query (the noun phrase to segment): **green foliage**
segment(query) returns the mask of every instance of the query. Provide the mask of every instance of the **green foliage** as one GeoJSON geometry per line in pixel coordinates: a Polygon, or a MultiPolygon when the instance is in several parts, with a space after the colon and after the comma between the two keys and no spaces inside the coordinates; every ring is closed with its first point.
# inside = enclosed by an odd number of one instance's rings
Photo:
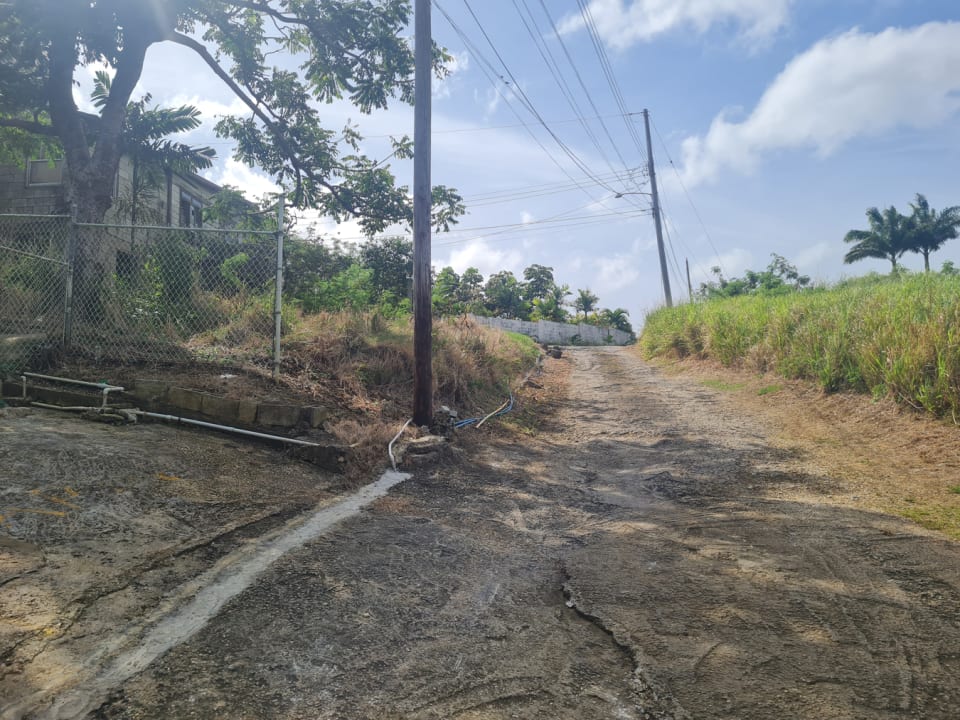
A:
{"type": "Polygon", "coordinates": [[[930,274],[888,278],[876,276],[859,281],[848,281],[831,289],[820,288],[793,294],[742,296],[660,309],[648,315],[640,345],[647,356],[686,355],[715,359],[726,365],[745,364],[762,371],[771,370],[789,378],[813,379],[826,391],[850,390],[894,397],[898,401],[942,417],[960,418],[960,278],[950,275],[930,274]]]}
{"type": "Polygon", "coordinates": [[[585,317],[594,310],[599,299],[589,288],[577,290],[577,296],[574,302],[574,307],[577,314],[585,317]]]}
{"type": "Polygon", "coordinates": [[[502,271],[490,276],[484,288],[485,303],[487,310],[492,316],[514,318],[525,320],[530,318],[530,304],[523,299],[523,286],[510,271],[502,271]]]}
{"type": "Polygon", "coordinates": [[[710,269],[717,279],[700,285],[697,296],[710,299],[752,294],[781,294],[805,288],[810,284],[810,278],[805,275],[800,275],[796,267],[783,257],[775,253],[771,253],[772,260],[765,271],[746,270],[743,278],[736,277],[729,279],[724,277],[719,266],[710,269]]]}
{"type": "Polygon", "coordinates": [[[372,281],[373,271],[355,263],[327,280],[317,280],[310,292],[298,298],[304,312],[315,313],[322,310],[333,311],[349,310],[356,311],[364,311],[370,309],[374,302],[375,293],[372,281]]]}
{"type": "Polygon", "coordinates": [[[898,271],[898,259],[908,251],[923,255],[925,271],[930,272],[929,255],[940,248],[947,240],[957,238],[960,225],[960,206],[952,206],[938,212],[930,206],[925,196],[917,192],[910,216],[903,216],[893,205],[881,212],[876,208],[869,208],[866,213],[870,228],[866,230],[850,230],[843,241],[854,244],[844,258],[845,264],[868,258],[888,259],[893,273],[898,271]]]}
{"type": "MultiPolygon", "coordinates": [[[[337,220],[355,217],[369,235],[398,222],[410,222],[412,212],[408,188],[396,184],[388,166],[359,152],[361,138],[352,126],[336,131],[322,126],[320,105],[346,97],[362,113],[387,107],[391,101],[412,102],[414,57],[407,35],[411,17],[410,0],[264,0],[260,2],[177,0],[171,2],[10,0],[0,13],[0,44],[4,49],[4,62],[0,66],[0,128],[6,133],[0,140],[20,141],[24,135],[61,143],[69,170],[68,195],[83,221],[99,222],[112,203],[112,181],[133,128],[123,120],[125,114],[134,119],[145,106],[129,105],[155,43],[176,43],[210,69],[245,107],[243,115],[223,117],[215,127],[219,135],[236,141],[236,159],[259,167],[288,190],[295,206],[316,208],[337,220]],[[80,111],[73,99],[73,76],[89,66],[114,69],[113,82],[101,81],[97,115],[80,111]],[[279,68],[269,63],[277,53],[298,58],[297,69],[279,68]]],[[[447,229],[465,209],[456,191],[440,185],[433,189],[435,227],[447,229]]],[[[409,157],[410,141],[400,137],[393,144],[395,157],[409,157]]],[[[433,68],[442,77],[448,56],[436,47],[433,68]]]]}
{"type": "Polygon", "coordinates": [[[553,268],[537,264],[533,264],[524,270],[523,275],[525,283],[524,292],[524,298],[531,303],[535,300],[541,300],[550,296],[555,286],[553,272],[553,268]]]}
{"type": "Polygon", "coordinates": [[[396,298],[410,298],[412,289],[413,265],[413,241],[403,237],[390,237],[370,240],[361,246],[359,253],[359,261],[363,266],[371,271],[371,281],[375,294],[380,297],[387,293],[396,298]]]}

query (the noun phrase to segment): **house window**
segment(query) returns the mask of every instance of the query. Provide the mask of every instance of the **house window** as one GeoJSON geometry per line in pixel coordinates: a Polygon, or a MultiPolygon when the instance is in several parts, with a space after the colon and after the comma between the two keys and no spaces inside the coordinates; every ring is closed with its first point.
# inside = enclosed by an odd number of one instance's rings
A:
{"type": "Polygon", "coordinates": [[[51,161],[47,159],[28,160],[26,182],[27,186],[44,186],[61,185],[63,181],[63,160],[59,160],[51,161]]]}
{"type": "Polygon", "coordinates": [[[203,204],[198,198],[182,190],[180,196],[179,226],[184,227],[202,227],[202,214],[203,204]]]}

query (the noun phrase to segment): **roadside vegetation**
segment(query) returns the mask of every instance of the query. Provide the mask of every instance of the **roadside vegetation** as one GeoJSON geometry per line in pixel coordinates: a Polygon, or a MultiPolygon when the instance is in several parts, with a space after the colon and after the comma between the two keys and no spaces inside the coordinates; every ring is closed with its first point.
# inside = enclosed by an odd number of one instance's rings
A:
{"type": "Polygon", "coordinates": [[[895,208],[867,210],[870,230],[851,230],[843,240],[854,245],[845,258],[845,263],[869,257],[884,258],[892,263],[891,275],[872,274],[828,287],[811,287],[810,280],[777,254],[765,272],[748,271],[743,278],[727,279],[715,268],[716,280],[701,285],[696,302],[670,309],[664,307],[648,315],[640,345],[646,356],[697,357],[815,382],[827,392],[848,390],[892,397],[902,404],[960,423],[960,275],[951,262],[944,263],[941,272],[908,273],[896,263],[908,251],[922,254],[929,269],[929,254],[957,235],[960,224],[960,208],[950,207],[938,213],[918,193],[911,216],[900,215],[895,208]]]}
{"type": "Polygon", "coordinates": [[[873,276],[847,281],[830,288],[820,288],[780,295],[760,294],[731,297],[658,310],[648,316],[640,344],[646,356],[689,356],[715,360],[727,366],[742,365],[761,372],[773,371],[785,377],[815,381],[826,391],[851,390],[879,396],[889,395],[911,407],[960,422],[960,277],[954,274],[935,273],[891,277],[873,276]]]}

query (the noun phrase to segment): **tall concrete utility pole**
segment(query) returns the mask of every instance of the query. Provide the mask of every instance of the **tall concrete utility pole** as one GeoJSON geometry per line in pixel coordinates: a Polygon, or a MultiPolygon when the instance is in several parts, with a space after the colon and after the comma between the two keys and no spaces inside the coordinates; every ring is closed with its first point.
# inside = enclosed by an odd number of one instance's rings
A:
{"type": "Polygon", "coordinates": [[[432,384],[431,232],[431,84],[432,62],[431,0],[415,0],[415,56],[414,197],[413,225],[414,247],[413,291],[414,295],[414,383],[413,420],[416,425],[429,425],[432,420],[432,384]]]}
{"type": "Polygon", "coordinates": [[[663,238],[660,206],[655,171],[651,139],[649,116],[648,110],[644,108],[643,113],[645,125],[646,141],[648,160],[648,172],[651,184],[652,208],[654,218],[660,266],[666,306],[673,307],[672,298],[663,238]]]}

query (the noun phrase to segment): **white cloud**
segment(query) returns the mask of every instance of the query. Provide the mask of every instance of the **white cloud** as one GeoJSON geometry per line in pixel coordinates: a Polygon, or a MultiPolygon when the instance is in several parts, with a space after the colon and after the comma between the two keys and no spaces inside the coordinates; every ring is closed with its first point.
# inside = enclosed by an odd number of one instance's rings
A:
{"type": "Polygon", "coordinates": [[[960,109],[960,22],[936,22],[909,29],[891,28],[875,35],[855,30],[821,41],[791,61],[767,89],[750,115],[741,122],[730,122],[723,112],[714,119],[706,136],[686,138],[682,146],[684,178],[690,185],[712,179],[727,168],[748,173],[756,167],[764,154],[782,149],[812,148],[825,157],[858,136],[877,136],[899,127],[928,128],[941,124],[960,109]]]}
{"type": "MultiPolygon", "coordinates": [[[[635,0],[628,5],[622,0],[592,0],[589,5],[589,11],[602,39],[614,48],[624,49],[638,42],[648,41],[659,35],[681,29],[691,29],[702,35],[716,25],[736,25],[744,38],[754,41],[765,39],[777,32],[786,22],[792,0],[635,0]]],[[[560,25],[561,32],[568,33],[582,29],[585,25],[580,13],[566,17],[560,25]]]]}
{"type": "Polygon", "coordinates": [[[794,263],[801,272],[815,274],[823,271],[830,267],[835,267],[839,262],[846,249],[841,244],[822,241],[795,253],[794,263]],[[829,266],[824,262],[829,260],[829,266]]]}
{"type": "Polygon", "coordinates": [[[519,277],[524,265],[524,256],[514,248],[505,248],[497,247],[485,240],[476,240],[452,251],[447,262],[438,260],[433,264],[439,267],[447,265],[452,266],[456,272],[461,273],[471,266],[477,268],[485,278],[494,273],[504,270],[509,270],[519,277]]]}
{"type": "Polygon", "coordinates": [[[448,73],[446,77],[432,82],[432,96],[436,99],[445,99],[451,97],[452,93],[452,88],[456,82],[457,76],[469,69],[469,53],[465,51],[463,53],[451,53],[451,59],[447,64],[448,73]]]}
{"type": "Polygon", "coordinates": [[[592,262],[598,271],[596,286],[604,292],[612,292],[632,285],[639,277],[639,272],[637,268],[638,261],[636,256],[631,254],[620,254],[610,257],[598,257],[592,262]]]}
{"type": "Polygon", "coordinates": [[[220,185],[230,185],[240,189],[249,199],[257,199],[266,194],[276,194],[280,188],[268,178],[235,159],[228,158],[219,173],[208,178],[220,185]]]}

